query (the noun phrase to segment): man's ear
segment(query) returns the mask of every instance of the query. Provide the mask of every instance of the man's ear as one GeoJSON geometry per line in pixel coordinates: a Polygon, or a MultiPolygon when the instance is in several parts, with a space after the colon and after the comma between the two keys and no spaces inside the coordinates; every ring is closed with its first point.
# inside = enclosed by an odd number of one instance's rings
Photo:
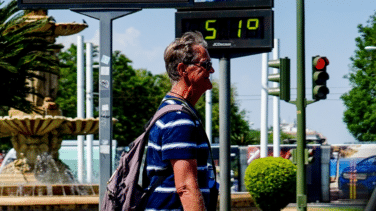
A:
{"type": "Polygon", "coordinates": [[[186,69],[187,65],[183,63],[179,63],[177,67],[177,70],[179,74],[181,77],[184,76],[185,72],[186,74],[186,69]]]}

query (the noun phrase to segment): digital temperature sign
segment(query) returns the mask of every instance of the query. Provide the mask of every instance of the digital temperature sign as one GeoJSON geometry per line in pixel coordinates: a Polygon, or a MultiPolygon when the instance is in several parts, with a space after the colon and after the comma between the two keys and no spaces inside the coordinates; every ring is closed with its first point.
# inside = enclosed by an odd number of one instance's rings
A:
{"type": "Polygon", "coordinates": [[[247,39],[251,39],[253,38],[258,39],[262,39],[264,36],[264,29],[263,31],[264,21],[262,17],[254,17],[250,18],[218,18],[212,19],[208,18],[204,19],[189,19],[182,20],[182,25],[183,31],[202,31],[203,35],[206,40],[214,40],[247,39]]]}
{"type": "Polygon", "coordinates": [[[87,9],[91,8],[98,9],[104,9],[115,8],[119,9],[124,8],[133,8],[137,9],[148,8],[168,8],[193,6],[193,0],[18,0],[18,7],[21,9],[83,9],[87,9]]]}
{"type": "Polygon", "coordinates": [[[198,31],[202,33],[208,44],[208,48],[212,57],[220,57],[225,52],[241,56],[264,52],[270,52],[273,47],[273,11],[267,9],[265,10],[231,10],[209,11],[195,11],[177,12],[175,17],[176,19],[176,37],[180,37],[184,33],[190,31],[198,31]]]}
{"type": "Polygon", "coordinates": [[[261,9],[272,8],[274,5],[274,0],[194,0],[194,4],[192,6],[184,7],[180,7],[177,9],[182,10],[210,10],[229,9],[247,9],[256,8],[261,9]]]}

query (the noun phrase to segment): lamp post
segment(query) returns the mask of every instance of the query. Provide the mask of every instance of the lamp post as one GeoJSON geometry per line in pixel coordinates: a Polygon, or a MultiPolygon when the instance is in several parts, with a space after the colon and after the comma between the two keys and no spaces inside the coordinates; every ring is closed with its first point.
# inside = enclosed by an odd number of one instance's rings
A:
{"type": "MultiPolygon", "coordinates": [[[[373,191],[373,192],[366,206],[365,211],[370,211],[375,210],[376,206],[376,187],[373,191]]],[[[365,49],[367,51],[376,51],[376,46],[366,46],[365,49]]]]}
{"type": "Polygon", "coordinates": [[[375,51],[376,50],[376,46],[366,46],[365,49],[367,51],[375,51]]]}
{"type": "Polygon", "coordinates": [[[370,51],[376,51],[376,46],[366,46],[365,49],[366,51],[371,52],[370,59],[371,61],[372,59],[372,54],[374,54],[370,51]]]}

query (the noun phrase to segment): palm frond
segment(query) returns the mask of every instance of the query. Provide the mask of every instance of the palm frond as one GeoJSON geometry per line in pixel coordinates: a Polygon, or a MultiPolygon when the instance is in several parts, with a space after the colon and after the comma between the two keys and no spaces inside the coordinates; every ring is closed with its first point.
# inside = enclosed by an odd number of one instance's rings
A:
{"type": "Polygon", "coordinates": [[[37,20],[32,20],[22,16],[22,12],[18,9],[16,0],[12,1],[0,9],[0,15],[0,90],[3,90],[0,94],[1,101],[0,106],[8,106],[25,112],[29,112],[38,110],[32,103],[26,100],[26,96],[31,95],[42,97],[40,94],[36,93],[34,89],[27,84],[26,80],[46,80],[43,76],[35,71],[40,71],[53,74],[59,74],[59,68],[63,66],[55,55],[56,49],[60,49],[64,46],[54,44],[49,41],[48,37],[53,35],[53,30],[47,30],[53,22],[52,18],[48,18],[37,20]]]}

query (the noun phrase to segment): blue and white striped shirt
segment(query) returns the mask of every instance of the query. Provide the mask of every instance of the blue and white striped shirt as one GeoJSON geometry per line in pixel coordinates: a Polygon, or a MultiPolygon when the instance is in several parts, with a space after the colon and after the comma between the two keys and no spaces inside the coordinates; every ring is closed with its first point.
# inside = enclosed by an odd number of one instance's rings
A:
{"type": "MultiPolygon", "coordinates": [[[[190,115],[183,112],[170,112],[159,119],[152,128],[149,135],[147,150],[147,174],[152,184],[158,177],[158,175],[169,175],[154,191],[150,196],[145,210],[150,211],[168,211],[183,210],[180,199],[176,191],[172,166],[170,160],[173,159],[196,159],[198,166],[198,180],[199,186],[204,198],[205,204],[208,204],[209,199],[208,172],[208,162],[209,150],[207,142],[202,136],[205,132],[200,122],[190,115]]],[[[182,102],[173,99],[167,100],[173,96],[167,95],[159,109],[168,104],[182,104],[182,102]]],[[[197,113],[194,108],[190,106],[193,111],[197,113]]]]}

